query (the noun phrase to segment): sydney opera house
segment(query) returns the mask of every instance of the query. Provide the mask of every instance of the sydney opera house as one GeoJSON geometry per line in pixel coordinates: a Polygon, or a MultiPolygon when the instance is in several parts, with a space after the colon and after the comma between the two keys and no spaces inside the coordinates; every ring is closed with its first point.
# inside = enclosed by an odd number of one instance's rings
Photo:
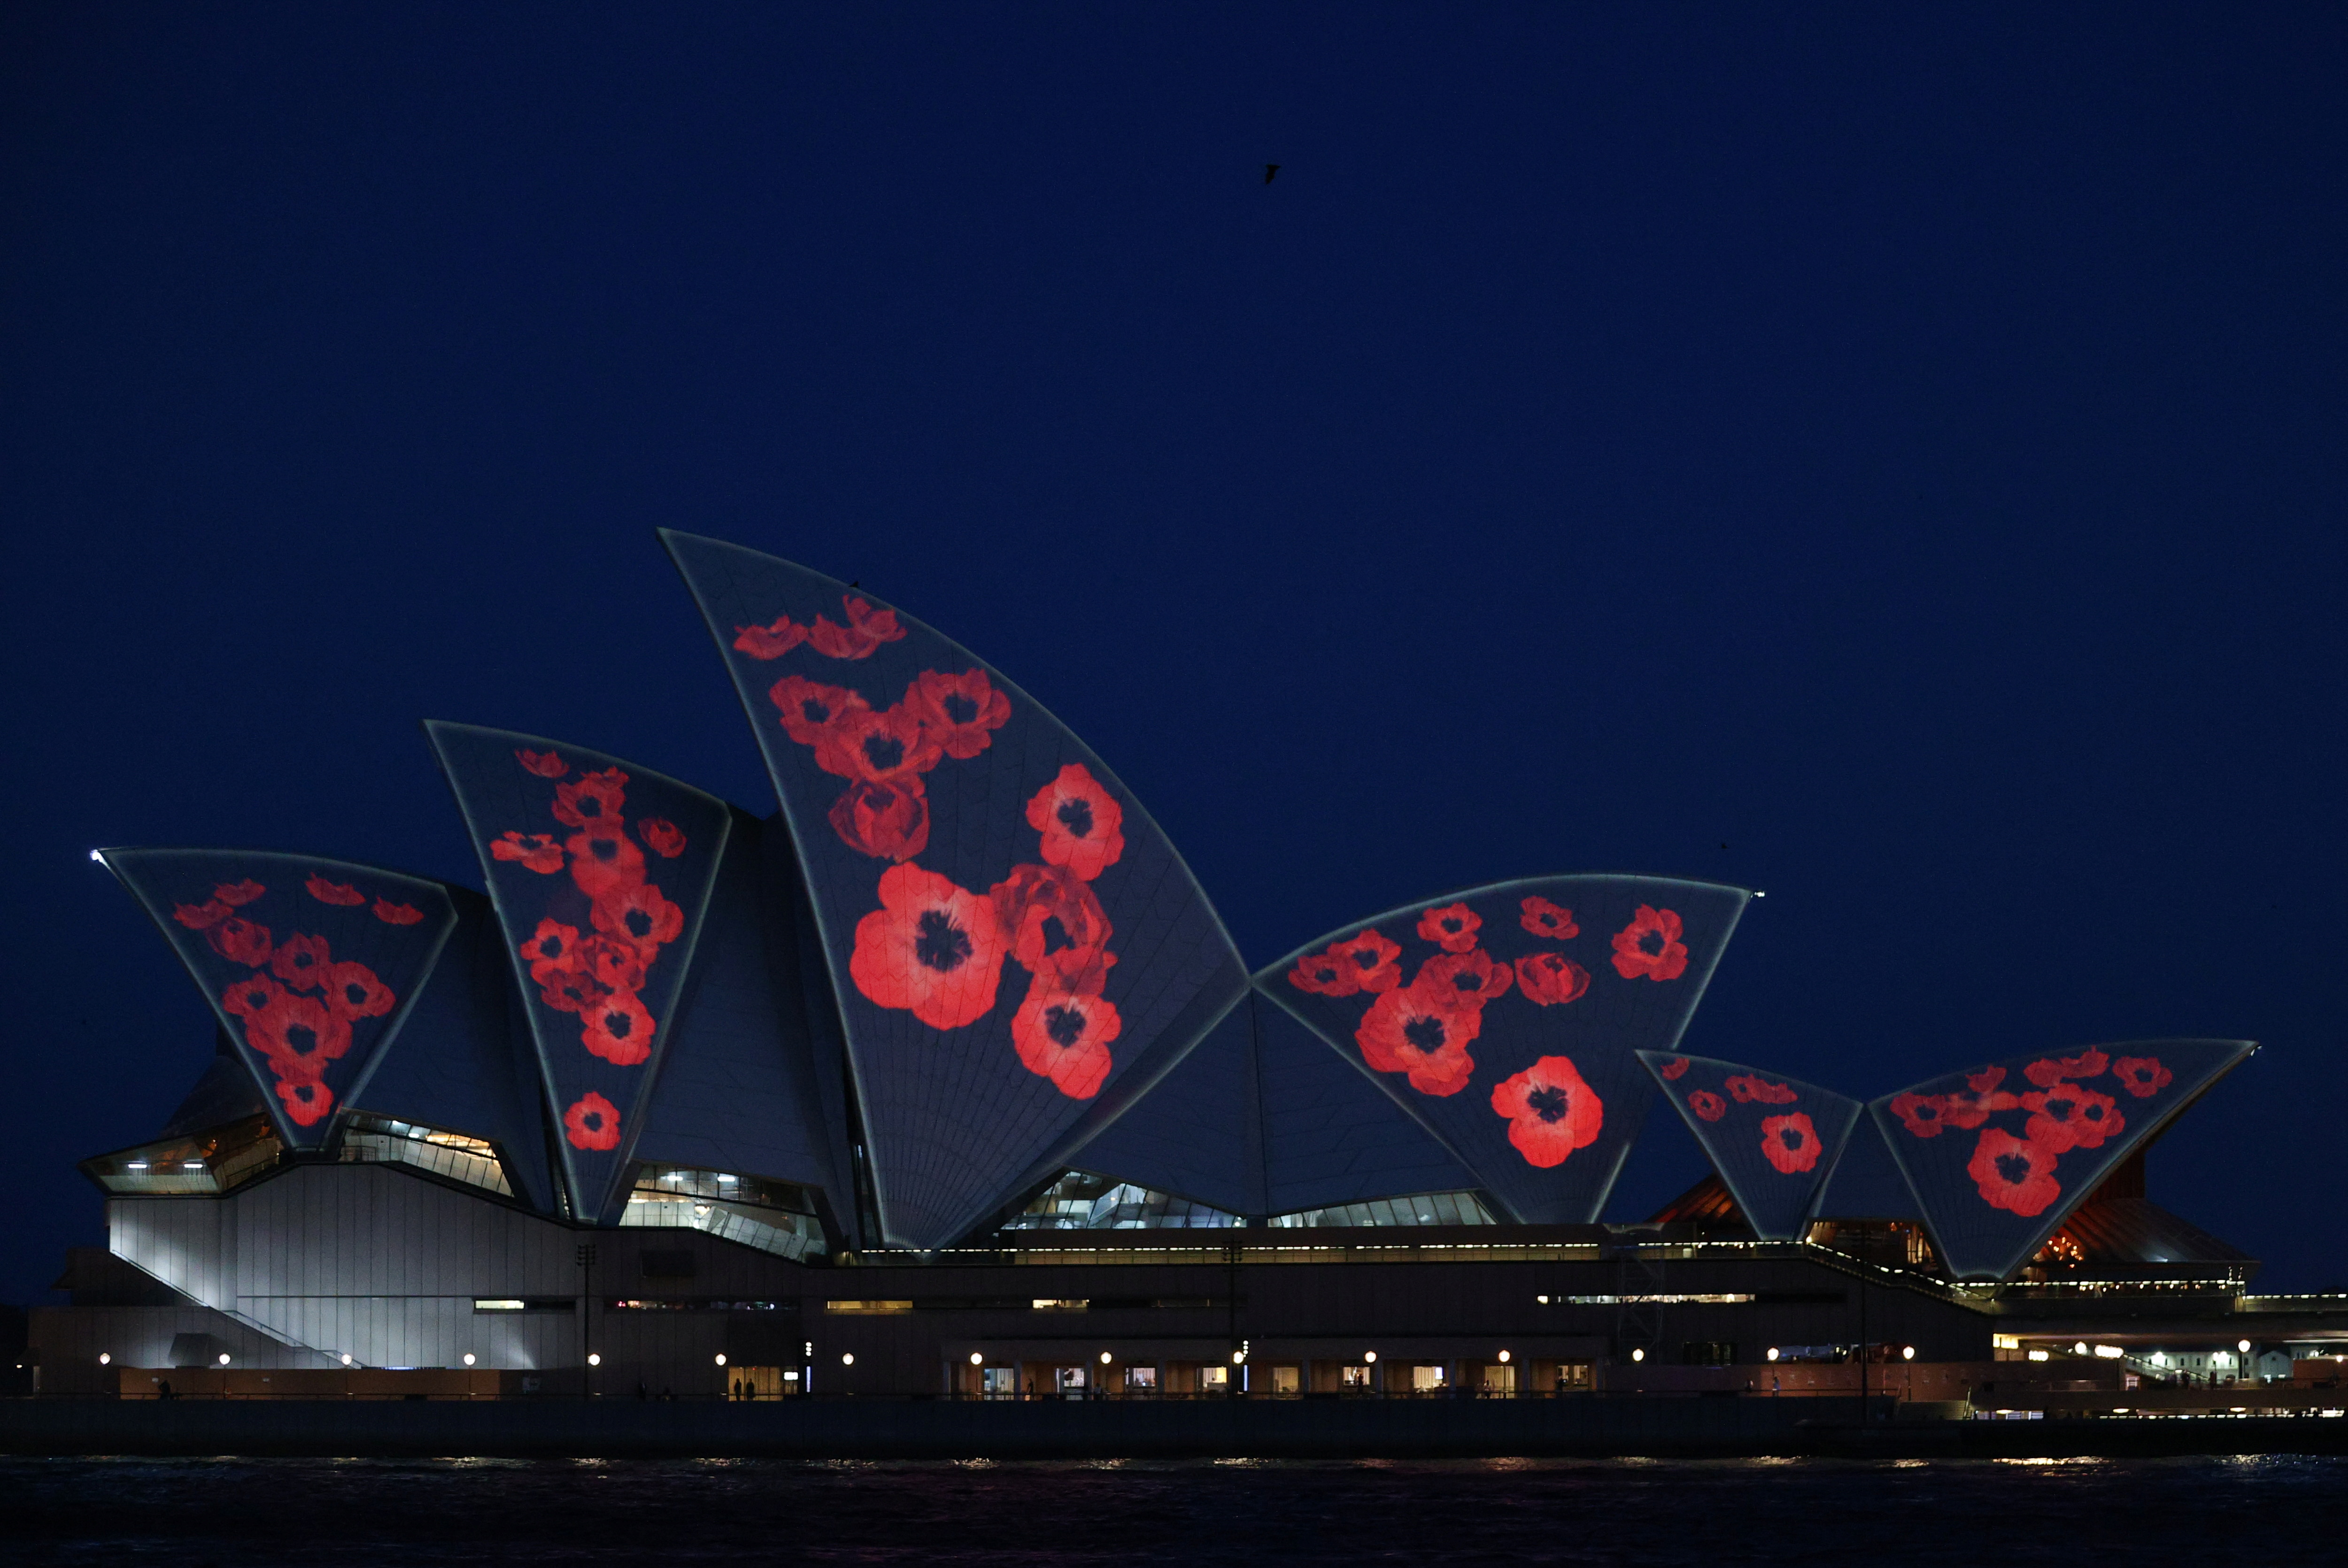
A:
{"type": "Polygon", "coordinates": [[[2231,1347],[2253,1261],[2145,1199],[2142,1152],[2251,1049],[2245,1041],[2170,1039],[2086,1046],[1973,1064],[1871,1102],[1683,1046],[1749,897],[1730,886],[1626,875],[1537,876],[1378,912],[1251,968],[1179,853],[1111,769],[1003,673],[901,611],[800,567],[702,537],[663,535],[739,693],[780,804],[764,815],[569,739],[428,723],[486,891],[309,854],[141,846],[97,856],[151,918],[211,1011],[216,1043],[175,1115],[82,1167],[107,1195],[108,1247],[77,1251],[32,1331],[45,1390],[637,1396],[1486,1393],[1792,1386],[1886,1360],[1910,1384],[2093,1340],[2132,1367],[2186,1353],[2183,1324],[2231,1347]],[[1712,1175],[1643,1224],[1600,1223],[1634,1139],[1675,1117],[1711,1162],[1712,1175]]]}

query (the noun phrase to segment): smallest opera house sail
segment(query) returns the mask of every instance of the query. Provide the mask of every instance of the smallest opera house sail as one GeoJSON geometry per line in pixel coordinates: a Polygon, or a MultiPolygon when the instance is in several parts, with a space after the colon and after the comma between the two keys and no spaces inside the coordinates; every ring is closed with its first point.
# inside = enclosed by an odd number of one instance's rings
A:
{"type": "Polygon", "coordinates": [[[725,804],[699,790],[600,753],[507,732],[431,721],[425,726],[464,816],[508,945],[527,969],[523,1008],[562,1132],[555,1145],[574,1214],[614,1219],[626,1198],[629,1168],[732,825],[725,804]]]}
{"type": "Polygon", "coordinates": [[[1689,1129],[1757,1238],[1786,1242],[1799,1238],[1811,1220],[1863,1108],[1861,1102],[1792,1078],[1714,1059],[1642,1050],[1638,1054],[1689,1129]]]}
{"type": "Polygon", "coordinates": [[[1246,990],[1246,969],[1220,921],[1174,847],[1113,772],[1033,698],[956,643],[892,608],[808,569],[718,541],[665,530],[662,536],[712,631],[749,717],[803,863],[839,1006],[884,1235],[899,1245],[933,1249],[966,1235],[1018,1187],[1051,1175],[1178,1061],[1246,990]]]}
{"type": "Polygon", "coordinates": [[[1925,1081],[1874,1102],[1869,1109],[1923,1212],[1948,1270],[1957,1278],[2005,1279],[2037,1251],[2094,1188],[2255,1049],[2249,1040],[2154,1040],[2096,1046],[2075,1053],[2018,1057],[1925,1081]]]}
{"type": "Polygon", "coordinates": [[[1528,1224],[1594,1224],[1643,1121],[1654,1091],[1637,1051],[1673,1049],[1685,1028],[1750,895],[1727,886],[1626,876],[1569,876],[1505,883],[1390,911],[1303,949],[1257,976],[1258,984],[1350,1061],[1480,1178],[1482,1189],[1510,1219],[1528,1224]]]}
{"type": "Polygon", "coordinates": [[[154,920],[214,1009],[223,1037],[268,1095],[264,1102],[278,1134],[291,1149],[319,1149],[328,1142],[335,1109],[358,1092],[397,1033],[458,921],[451,899],[440,884],[340,861],[262,852],[114,848],[99,856],[154,920]]]}

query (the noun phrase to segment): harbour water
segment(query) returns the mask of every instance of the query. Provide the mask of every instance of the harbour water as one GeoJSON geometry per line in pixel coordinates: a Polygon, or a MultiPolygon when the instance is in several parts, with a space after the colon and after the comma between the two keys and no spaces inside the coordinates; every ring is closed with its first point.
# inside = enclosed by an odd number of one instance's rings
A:
{"type": "Polygon", "coordinates": [[[776,1460],[0,1460],[0,1563],[232,1568],[377,1561],[410,1564],[569,1563],[941,1564],[1061,1568],[1103,1563],[2336,1563],[2348,1557],[2348,1459],[2261,1456],[2128,1460],[1612,1460],[786,1463],[776,1460]]]}

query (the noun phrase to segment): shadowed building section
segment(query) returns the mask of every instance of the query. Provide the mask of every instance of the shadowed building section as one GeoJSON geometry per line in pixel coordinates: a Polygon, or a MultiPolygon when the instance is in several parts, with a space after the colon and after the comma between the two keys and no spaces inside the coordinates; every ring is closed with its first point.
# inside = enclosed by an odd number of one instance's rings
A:
{"type": "Polygon", "coordinates": [[[384,1049],[396,1036],[457,919],[442,885],[346,862],[259,852],[170,849],[117,849],[100,852],[103,861],[153,919],[210,1002],[232,1050],[263,1091],[263,1102],[279,1136],[289,1148],[319,1149],[331,1142],[338,1107],[363,1087],[384,1049]]]}
{"type": "Polygon", "coordinates": [[[2087,1194],[2255,1048],[2247,1040],[2154,1040],[2085,1048],[2073,1055],[2024,1056],[1938,1078],[1874,1102],[1869,1110],[1921,1204],[1935,1244],[1952,1276],[1962,1279],[2004,1279],[2041,1247],[2087,1194]]]}
{"type": "Polygon", "coordinates": [[[1859,1102],[1799,1081],[1726,1061],[1665,1052],[1642,1051],[1638,1054],[1701,1146],[1755,1235],[1765,1241],[1800,1238],[1863,1107],[1859,1102]]]}
{"type": "Polygon", "coordinates": [[[430,721],[425,727],[458,801],[481,866],[515,969],[543,1079],[561,1130],[555,1149],[575,1214],[611,1222],[628,1200],[626,1174],[731,825],[728,807],[705,793],[602,753],[514,733],[430,721]]]}
{"type": "Polygon", "coordinates": [[[922,1248],[951,1244],[1053,1172],[1173,1066],[1246,989],[1245,970],[1208,901],[1163,834],[1105,764],[1023,691],[957,644],[874,598],[798,566],[706,538],[662,534],[714,636],[753,725],[799,856],[839,1009],[879,1221],[890,1240],[922,1248]]]}
{"type": "Polygon", "coordinates": [[[1653,1098],[1653,1085],[1635,1052],[1674,1049],[1749,895],[1717,884],[1590,875],[1507,882],[1391,910],[1301,949],[1256,977],[1262,989],[1365,1071],[1393,1101],[1444,1143],[1507,1215],[1524,1223],[1594,1223],[1653,1098]]]}

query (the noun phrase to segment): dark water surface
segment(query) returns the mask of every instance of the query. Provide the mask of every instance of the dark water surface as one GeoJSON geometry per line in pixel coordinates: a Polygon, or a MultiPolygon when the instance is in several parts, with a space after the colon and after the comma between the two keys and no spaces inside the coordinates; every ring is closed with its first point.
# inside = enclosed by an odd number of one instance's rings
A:
{"type": "Polygon", "coordinates": [[[0,1562],[237,1568],[273,1564],[594,1562],[1045,1564],[1158,1563],[2326,1563],[2348,1561],[2348,1459],[2251,1457],[2154,1460],[1188,1462],[814,1464],[774,1461],[0,1460],[0,1562]]]}

